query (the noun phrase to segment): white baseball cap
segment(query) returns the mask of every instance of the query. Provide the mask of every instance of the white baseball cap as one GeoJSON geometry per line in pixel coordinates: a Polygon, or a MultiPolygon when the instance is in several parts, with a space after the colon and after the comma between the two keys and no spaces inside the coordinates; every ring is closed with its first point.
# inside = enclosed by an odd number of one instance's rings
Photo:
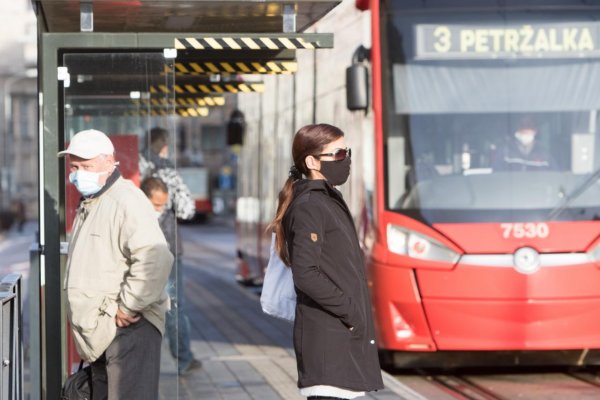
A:
{"type": "Polygon", "coordinates": [[[111,141],[107,135],[100,131],[91,129],[78,132],[73,136],[67,149],[58,153],[58,157],[60,157],[69,154],[85,159],[92,159],[102,154],[110,155],[114,154],[114,147],[111,141]]]}

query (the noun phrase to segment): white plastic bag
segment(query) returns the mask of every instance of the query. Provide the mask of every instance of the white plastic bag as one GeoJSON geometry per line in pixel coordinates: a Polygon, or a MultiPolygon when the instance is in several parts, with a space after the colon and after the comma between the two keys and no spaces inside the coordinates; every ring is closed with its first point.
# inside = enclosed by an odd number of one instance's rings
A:
{"type": "Polygon", "coordinates": [[[273,232],[270,250],[270,256],[265,275],[260,300],[263,312],[272,316],[291,321],[295,319],[296,293],[294,287],[293,278],[291,268],[286,266],[280,258],[275,247],[276,236],[273,232]]]}

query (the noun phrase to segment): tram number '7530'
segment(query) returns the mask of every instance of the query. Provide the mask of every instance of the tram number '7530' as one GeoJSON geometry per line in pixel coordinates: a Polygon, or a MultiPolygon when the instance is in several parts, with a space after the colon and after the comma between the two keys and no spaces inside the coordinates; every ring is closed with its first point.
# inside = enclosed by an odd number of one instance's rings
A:
{"type": "Polygon", "coordinates": [[[545,238],[549,236],[549,226],[545,223],[501,223],[500,226],[503,232],[503,238],[507,239],[510,238],[545,238]]]}

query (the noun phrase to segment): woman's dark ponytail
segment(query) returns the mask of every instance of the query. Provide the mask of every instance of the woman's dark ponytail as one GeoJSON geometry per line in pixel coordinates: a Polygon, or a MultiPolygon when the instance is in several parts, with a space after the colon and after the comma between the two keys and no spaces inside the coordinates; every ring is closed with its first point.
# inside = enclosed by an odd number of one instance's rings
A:
{"type": "Polygon", "coordinates": [[[275,217],[269,226],[268,230],[276,233],[276,250],[279,255],[281,260],[288,266],[291,264],[286,246],[282,223],[283,218],[293,198],[293,185],[295,181],[302,178],[302,175],[296,167],[291,166],[289,176],[280,192],[278,196],[278,205],[275,217]],[[293,173],[292,169],[296,170],[293,173]]]}

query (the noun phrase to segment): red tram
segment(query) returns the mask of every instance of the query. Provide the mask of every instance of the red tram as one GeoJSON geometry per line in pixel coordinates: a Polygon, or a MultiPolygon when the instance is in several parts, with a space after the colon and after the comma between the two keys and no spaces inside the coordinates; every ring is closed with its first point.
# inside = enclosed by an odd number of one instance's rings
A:
{"type": "Polygon", "coordinates": [[[293,81],[272,81],[278,92],[273,98],[239,103],[248,119],[248,144],[242,152],[238,211],[240,279],[260,281],[269,242],[262,231],[274,213],[276,196],[288,168],[291,136],[297,128],[314,120],[338,125],[348,134],[353,150],[353,180],[344,193],[356,217],[365,251],[380,347],[398,365],[441,365],[438,356],[482,352],[508,355],[507,362],[518,362],[523,355],[559,350],[562,363],[586,363],[591,350],[600,348],[600,139],[598,114],[600,95],[600,6],[581,1],[429,1],[372,0],[363,14],[344,3],[318,24],[336,34],[336,50],[307,60],[298,58],[299,65],[316,66],[303,74],[301,67],[293,81]],[[371,81],[371,105],[365,114],[341,110],[339,105],[353,82],[343,80],[344,62],[350,62],[352,49],[365,42],[365,25],[370,25],[368,64],[371,81]]]}

